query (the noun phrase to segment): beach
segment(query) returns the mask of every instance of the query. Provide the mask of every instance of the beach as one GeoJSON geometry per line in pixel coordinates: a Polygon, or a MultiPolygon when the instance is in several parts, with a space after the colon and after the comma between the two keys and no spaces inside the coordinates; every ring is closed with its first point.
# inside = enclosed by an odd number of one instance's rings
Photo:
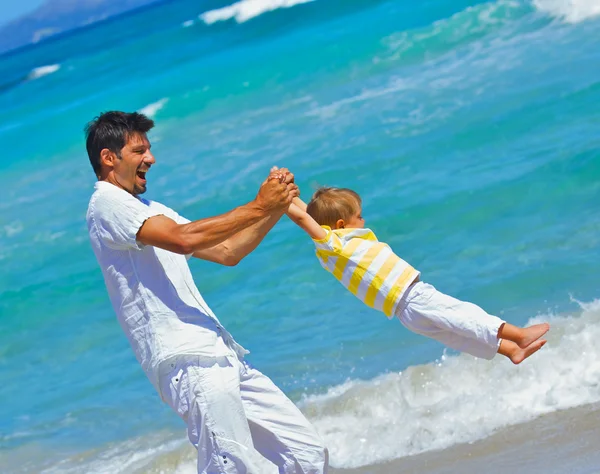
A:
{"type": "MultiPolygon", "coordinates": [[[[549,321],[548,344],[518,367],[501,357],[488,361],[456,353],[365,306],[319,266],[312,241],[287,218],[282,218],[256,250],[234,268],[195,259],[189,261],[195,283],[224,326],[249,351],[248,361],[272,379],[309,419],[329,449],[333,473],[538,473],[599,473],[600,333],[600,186],[600,111],[600,4],[598,0],[435,0],[430,2],[345,0],[223,2],[162,1],[0,55],[0,141],[6,153],[0,164],[0,467],[2,473],[119,474],[143,473],[180,474],[195,472],[194,454],[182,421],[163,403],[139,365],[117,321],[89,241],[85,215],[96,178],[86,154],[83,129],[86,123],[106,110],[141,111],[157,123],[149,135],[156,163],[148,173],[146,198],[157,200],[191,220],[217,215],[252,200],[273,165],[291,169],[305,201],[321,185],[348,187],[360,193],[365,225],[441,292],[473,303],[519,327],[549,321]]],[[[275,473],[274,466],[257,457],[262,474],[275,473]]]]}
{"type": "Polygon", "coordinates": [[[412,456],[401,460],[353,469],[333,469],[331,473],[382,474],[427,472],[432,474],[469,473],[502,473],[507,471],[517,473],[543,472],[548,473],[600,473],[600,454],[597,443],[600,438],[600,405],[594,404],[544,415],[529,422],[503,429],[485,439],[467,444],[456,445],[446,450],[412,456]]]}

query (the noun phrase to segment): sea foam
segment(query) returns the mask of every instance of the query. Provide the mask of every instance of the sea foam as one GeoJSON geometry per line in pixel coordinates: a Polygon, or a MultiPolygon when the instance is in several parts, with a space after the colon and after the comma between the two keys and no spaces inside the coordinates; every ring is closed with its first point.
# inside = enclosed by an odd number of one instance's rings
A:
{"type": "Polygon", "coordinates": [[[167,97],[153,103],[147,105],[140,109],[139,112],[151,118],[153,118],[157,113],[160,110],[165,106],[168,101],[167,97]]]}
{"type": "Polygon", "coordinates": [[[199,16],[207,25],[220,21],[233,19],[240,24],[264,13],[282,8],[289,8],[299,4],[309,3],[315,0],[242,0],[229,6],[205,12],[199,16]]]}
{"type": "Polygon", "coordinates": [[[53,64],[51,65],[47,65],[35,68],[27,75],[27,80],[34,80],[53,73],[60,69],[60,64],[53,64]]]}
{"type": "MultiPolygon", "coordinates": [[[[326,394],[307,396],[298,404],[323,438],[330,451],[331,465],[337,468],[356,468],[485,438],[501,428],[525,422],[544,414],[600,401],[600,348],[596,342],[600,337],[600,300],[587,304],[580,303],[580,314],[572,315],[535,317],[530,324],[548,320],[552,326],[547,345],[539,352],[517,367],[499,356],[492,361],[479,360],[467,355],[444,355],[437,361],[423,365],[410,367],[399,373],[388,373],[371,380],[349,380],[343,384],[331,387],[326,394]]],[[[70,474],[112,472],[116,474],[134,472],[186,474],[195,472],[195,452],[186,440],[172,433],[157,432],[125,443],[114,443],[88,455],[85,461],[78,457],[63,461],[42,471],[47,474],[70,474]]],[[[263,474],[276,474],[277,468],[254,452],[252,456],[263,474]]]]}
{"type": "Polygon", "coordinates": [[[533,0],[534,6],[539,10],[561,19],[569,23],[578,23],[600,15],[600,0],[533,0]]]}
{"type": "Polygon", "coordinates": [[[600,397],[600,348],[596,342],[600,337],[600,300],[589,304],[581,304],[581,314],[577,316],[551,316],[534,318],[530,323],[548,319],[552,326],[547,345],[538,353],[517,367],[499,355],[491,362],[464,355],[445,355],[434,363],[410,367],[399,373],[386,374],[369,381],[352,380],[332,388],[324,395],[308,397],[300,404],[330,449],[332,465],[336,467],[358,467],[485,438],[502,427],[525,422],[543,414],[599,401],[600,397]]]}

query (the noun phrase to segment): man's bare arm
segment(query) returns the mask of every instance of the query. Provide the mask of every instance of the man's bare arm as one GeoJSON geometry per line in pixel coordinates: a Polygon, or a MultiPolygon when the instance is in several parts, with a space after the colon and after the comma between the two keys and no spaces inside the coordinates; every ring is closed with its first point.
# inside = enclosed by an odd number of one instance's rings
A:
{"type": "MultiPolygon", "coordinates": [[[[282,216],[284,212],[275,213],[248,227],[216,246],[194,252],[193,256],[202,259],[228,266],[233,266],[237,264],[257,247],[282,216]]],[[[268,179],[274,178],[287,185],[292,185],[288,188],[290,191],[290,198],[298,199],[299,191],[297,187],[294,183],[294,175],[286,168],[273,168],[268,179]]]]}
{"type": "Polygon", "coordinates": [[[295,185],[282,183],[277,179],[268,179],[262,185],[256,198],[248,204],[238,207],[227,213],[221,215],[184,224],[179,224],[165,216],[160,215],[149,218],[138,231],[137,240],[143,244],[159,247],[180,254],[192,254],[198,251],[219,245],[239,232],[269,217],[273,214],[281,214],[296,194],[290,195],[290,190],[294,189],[295,185]]]}
{"type": "Polygon", "coordinates": [[[194,252],[193,256],[197,258],[228,266],[235,266],[244,258],[252,252],[260,244],[267,234],[279,220],[284,213],[280,212],[272,215],[263,219],[257,223],[243,230],[216,246],[194,252]]]}

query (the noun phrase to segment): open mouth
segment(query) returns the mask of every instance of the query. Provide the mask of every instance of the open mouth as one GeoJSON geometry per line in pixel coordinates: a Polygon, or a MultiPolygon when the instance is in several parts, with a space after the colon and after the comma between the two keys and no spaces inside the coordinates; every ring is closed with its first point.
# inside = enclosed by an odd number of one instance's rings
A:
{"type": "Polygon", "coordinates": [[[139,179],[144,183],[146,183],[146,176],[147,170],[143,171],[142,170],[138,170],[136,174],[139,179]]]}

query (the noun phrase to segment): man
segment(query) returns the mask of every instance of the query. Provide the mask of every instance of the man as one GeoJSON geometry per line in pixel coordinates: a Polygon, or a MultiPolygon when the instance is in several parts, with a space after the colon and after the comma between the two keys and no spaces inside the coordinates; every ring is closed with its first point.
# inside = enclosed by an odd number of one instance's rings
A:
{"type": "Polygon", "coordinates": [[[88,207],[87,222],[92,246],[101,268],[113,307],[142,367],[164,401],[170,405],[188,425],[188,438],[198,450],[198,473],[259,473],[248,455],[252,447],[278,466],[280,473],[323,473],[327,471],[328,452],[310,424],[292,402],[267,377],[243,360],[247,351],[234,341],[210,309],[195,286],[187,261],[191,256],[225,265],[234,265],[255,249],[282,215],[298,192],[291,173],[284,169],[273,172],[262,184],[255,199],[224,214],[191,222],[164,205],[138,197],[146,191],[148,171],[155,162],[146,134],[154,125],[152,120],[138,113],[106,112],[86,126],[88,156],[98,179],[88,207]]]}

